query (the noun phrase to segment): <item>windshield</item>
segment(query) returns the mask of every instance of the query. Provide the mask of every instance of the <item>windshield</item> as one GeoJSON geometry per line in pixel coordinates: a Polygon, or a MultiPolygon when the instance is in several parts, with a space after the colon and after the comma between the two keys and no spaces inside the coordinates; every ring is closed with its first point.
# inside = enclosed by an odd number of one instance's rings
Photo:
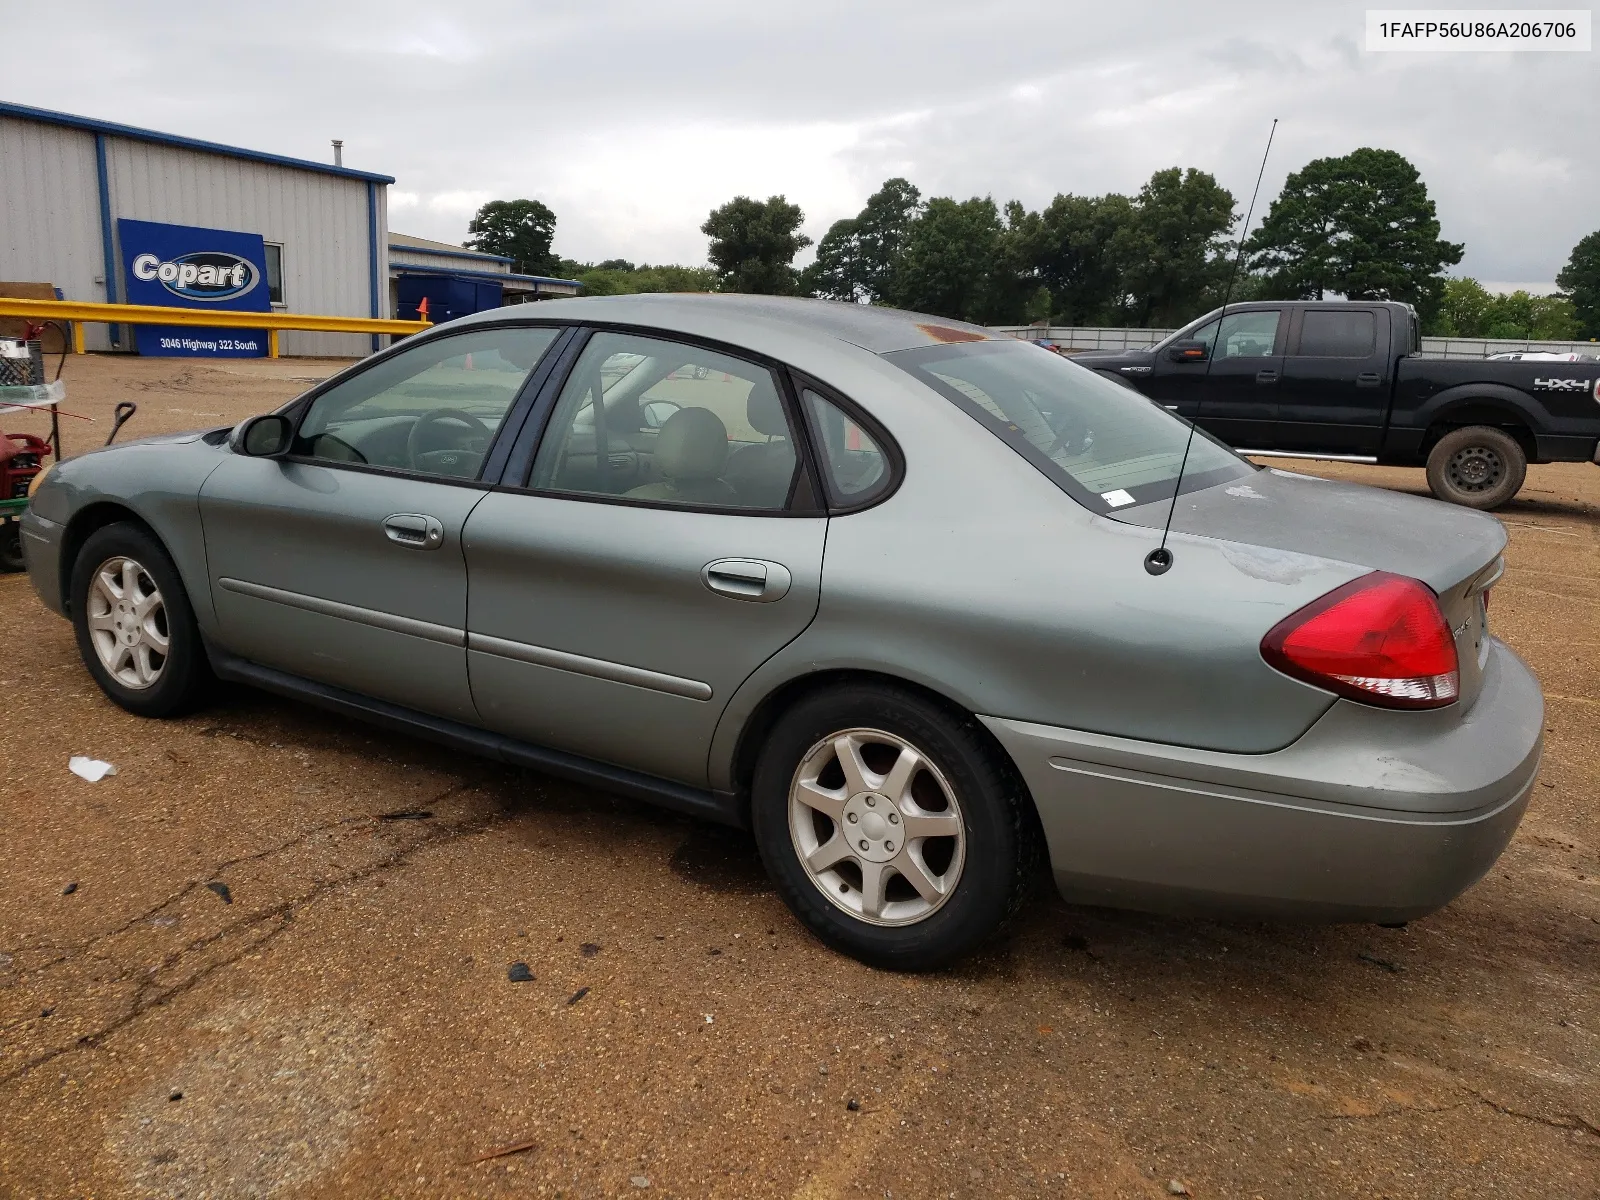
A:
{"type": "MultiPolygon", "coordinates": [[[[1035,346],[1010,340],[933,346],[892,353],[884,357],[912,373],[977,419],[1079,502],[1099,514],[1172,497],[1188,439],[1189,424],[1134,391],[1035,346]]],[[[1197,430],[1183,472],[1182,491],[1187,492],[1252,475],[1255,468],[1203,432],[1197,430]]]]}

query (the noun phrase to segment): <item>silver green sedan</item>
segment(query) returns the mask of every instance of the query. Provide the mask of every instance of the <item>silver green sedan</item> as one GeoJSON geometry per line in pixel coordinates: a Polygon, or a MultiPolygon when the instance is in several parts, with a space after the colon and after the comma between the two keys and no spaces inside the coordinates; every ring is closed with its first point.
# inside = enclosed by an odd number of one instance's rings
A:
{"type": "Polygon", "coordinates": [[[80,456],[50,473],[23,520],[31,581],[48,605],[73,621],[85,666],[118,705],[157,718],[191,709],[214,677],[254,685],[419,736],[753,830],[767,868],[795,914],[826,943],[884,967],[929,968],[971,951],[1015,911],[1040,852],[1067,898],[1104,905],[1356,921],[1401,922],[1443,906],[1491,867],[1523,813],[1541,754],[1542,693],[1526,667],[1487,631],[1488,592],[1502,570],[1503,529],[1494,518],[1437,502],[1257,468],[1201,434],[1158,407],[1041,348],[936,318],[843,304],[735,296],[646,296],[551,302],[478,314],[400,343],[237,428],[149,439],[80,456]],[[1169,563],[1150,559],[1178,484],[1169,563]]]}

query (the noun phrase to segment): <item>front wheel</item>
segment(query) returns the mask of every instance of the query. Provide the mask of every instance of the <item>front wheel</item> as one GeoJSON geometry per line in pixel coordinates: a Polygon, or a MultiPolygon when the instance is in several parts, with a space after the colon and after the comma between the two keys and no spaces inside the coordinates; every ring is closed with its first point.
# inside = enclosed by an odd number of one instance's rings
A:
{"type": "Polygon", "coordinates": [[[1454,430],[1442,437],[1434,446],[1427,459],[1427,478],[1430,490],[1435,497],[1445,501],[1482,510],[1493,510],[1511,500],[1521,488],[1526,475],[1527,457],[1520,444],[1503,429],[1485,426],[1474,426],[1454,430]]]}
{"type": "Polygon", "coordinates": [[[773,729],[758,761],[753,788],[753,826],[763,860],[790,909],[824,942],[871,965],[904,970],[934,969],[965,955],[993,934],[1021,903],[1031,862],[1032,833],[1022,786],[1009,762],[983,738],[975,720],[955,717],[919,694],[886,686],[852,685],[810,695],[786,713],[773,729]]]}
{"type": "Polygon", "coordinates": [[[176,566],[156,538],[139,526],[119,522],[91,533],[74,562],[71,584],[72,618],[81,657],[103,692],[121,707],[140,716],[171,717],[189,711],[203,696],[211,675],[194,617],[176,566]]]}

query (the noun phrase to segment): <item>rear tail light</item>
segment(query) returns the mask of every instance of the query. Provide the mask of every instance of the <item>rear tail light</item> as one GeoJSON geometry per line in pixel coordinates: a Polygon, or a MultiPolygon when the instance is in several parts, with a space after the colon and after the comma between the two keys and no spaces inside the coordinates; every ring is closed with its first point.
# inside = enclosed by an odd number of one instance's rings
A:
{"type": "Polygon", "coordinates": [[[1418,709],[1444,707],[1459,696],[1459,665],[1455,644],[1434,593],[1417,580],[1376,571],[1340,587],[1292,614],[1273,628],[1262,641],[1261,651],[1267,662],[1288,675],[1349,698],[1384,707],[1418,709]]]}

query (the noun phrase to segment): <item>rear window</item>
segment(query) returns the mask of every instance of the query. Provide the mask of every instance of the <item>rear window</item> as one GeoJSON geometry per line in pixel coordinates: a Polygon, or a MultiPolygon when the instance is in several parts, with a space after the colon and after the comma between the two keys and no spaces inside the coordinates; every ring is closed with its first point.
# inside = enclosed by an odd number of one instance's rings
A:
{"type": "MultiPolygon", "coordinates": [[[[928,346],[889,354],[884,357],[916,376],[988,428],[1080,503],[1101,514],[1173,497],[1190,425],[1139,394],[1053,353],[1017,340],[928,346]]],[[[1252,475],[1256,469],[1202,431],[1196,430],[1181,484],[1184,493],[1252,475]]]]}
{"type": "Polygon", "coordinates": [[[1323,311],[1311,310],[1304,313],[1298,355],[1304,357],[1366,358],[1373,354],[1375,346],[1375,315],[1369,311],[1323,311]]]}

